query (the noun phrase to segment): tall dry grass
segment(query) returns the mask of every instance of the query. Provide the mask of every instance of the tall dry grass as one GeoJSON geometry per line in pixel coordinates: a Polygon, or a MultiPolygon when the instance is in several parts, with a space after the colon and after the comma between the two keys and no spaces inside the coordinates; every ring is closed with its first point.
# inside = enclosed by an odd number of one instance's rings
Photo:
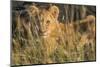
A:
{"type": "MultiPolygon", "coordinates": [[[[59,10],[58,6],[56,6],[59,11],[57,17],[55,13],[55,19],[49,11],[54,12],[55,8],[51,10],[47,10],[46,8],[33,5],[22,11],[13,11],[12,22],[12,55],[12,65],[19,65],[36,64],[40,64],[57,63],[73,62],[86,61],[92,61],[96,60],[96,40],[95,36],[96,32],[95,25],[96,24],[94,15],[86,15],[86,11],[85,6],[74,6],[70,7],[73,8],[70,10],[69,6],[64,6],[66,14],[64,19],[65,21],[64,23],[60,23],[59,19],[58,18],[59,15],[61,10],[59,10]],[[82,19],[78,19],[74,17],[74,14],[77,14],[76,16],[80,16],[78,14],[77,12],[80,12],[81,18],[82,19]],[[49,16],[50,22],[48,26],[46,26],[46,25],[46,21],[43,22],[43,21],[48,19],[49,16]],[[45,28],[47,28],[46,31],[51,31],[50,33],[46,33],[42,31],[45,28]],[[74,7],[75,7],[81,10],[78,11],[76,9],[76,12],[74,7]],[[68,15],[69,9],[71,13],[69,14],[68,15]],[[41,19],[42,17],[44,19],[42,20],[41,19]],[[44,13],[43,15],[43,11],[45,11],[44,13]],[[75,22],[74,20],[75,18],[75,22]],[[69,19],[71,20],[68,20],[69,19]]],[[[49,6],[52,7],[53,5],[49,6]]],[[[63,21],[63,18],[62,19],[63,21]]]]}

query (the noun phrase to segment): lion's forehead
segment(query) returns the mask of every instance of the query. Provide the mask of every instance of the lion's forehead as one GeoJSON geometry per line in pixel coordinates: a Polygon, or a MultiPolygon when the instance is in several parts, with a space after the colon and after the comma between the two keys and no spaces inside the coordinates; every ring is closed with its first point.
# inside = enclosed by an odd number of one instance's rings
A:
{"type": "Polygon", "coordinates": [[[45,19],[50,18],[51,20],[54,19],[53,14],[52,16],[51,12],[47,11],[44,11],[42,12],[40,17],[43,17],[45,19]]]}

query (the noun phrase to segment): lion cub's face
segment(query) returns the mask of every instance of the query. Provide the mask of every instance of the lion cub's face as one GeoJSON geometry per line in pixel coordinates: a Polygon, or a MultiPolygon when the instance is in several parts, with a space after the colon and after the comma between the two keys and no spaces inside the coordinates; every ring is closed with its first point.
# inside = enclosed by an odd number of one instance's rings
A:
{"type": "Polygon", "coordinates": [[[40,18],[41,30],[42,31],[44,36],[46,36],[54,30],[57,26],[58,21],[57,20],[59,14],[59,10],[58,7],[54,6],[51,7],[47,10],[45,10],[45,9],[41,11],[40,16],[40,18]]]}

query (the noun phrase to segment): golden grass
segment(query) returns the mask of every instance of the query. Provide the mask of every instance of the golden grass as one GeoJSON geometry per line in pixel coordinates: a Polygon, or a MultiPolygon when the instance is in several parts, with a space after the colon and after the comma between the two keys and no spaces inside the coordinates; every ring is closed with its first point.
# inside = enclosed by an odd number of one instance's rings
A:
{"type": "Polygon", "coordinates": [[[81,20],[74,21],[69,23],[61,23],[57,20],[58,16],[57,12],[55,15],[54,13],[56,9],[59,10],[58,12],[57,10],[58,14],[60,10],[57,8],[55,8],[51,10],[50,11],[51,7],[48,12],[46,9],[44,10],[43,11],[47,11],[43,13],[47,14],[46,15],[46,16],[41,12],[38,11],[40,10],[42,11],[42,10],[35,6],[34,6],[27,8],[27,12],[29,16],[25,16],[24,13],[21,17],[21,13],[15,12],[15,16],[13,16],[12,28],[12,65],[19,65],[36,64],[40,64],[57,63],[73,62],[84,61],[92,61],[96,60],[95,52],[96,48],[95,33],[96,33],[95,26],[95,16],[91,15],[89,19],[89,16],[88,16],[81,20]],[[41,19],[42,18],[45,20],[49,19],[48,18],[49,17],[50,22],[48,26],[44,25],[46,24],[46,21],[43,22],[41,19]],[[41,31],[44,30],[45,27],[46,29],[47,27],[46,32],[41,31]],[[84,27],[86,28],[85,32],[82,28],[84,27]],[[52,13],[51,15],[50,13],[51,11],[52,13]],[[54,18],[53,15],[54,14],[54,18]],[[44,28],[42,28],[43,26],[44,28]],[[82,24],[82,27],[81,26],[82,24]]]}

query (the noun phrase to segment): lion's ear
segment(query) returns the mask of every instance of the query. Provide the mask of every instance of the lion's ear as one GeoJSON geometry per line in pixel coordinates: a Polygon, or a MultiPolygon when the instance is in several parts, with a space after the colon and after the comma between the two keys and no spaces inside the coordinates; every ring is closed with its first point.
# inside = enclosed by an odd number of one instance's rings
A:
{"type": "Polygon", "coordinates": [[[52,6],[49,8],[49,12],[53,15],[53,17],[57,19],[59,15],[59,8],[56,6],[52,6]]]}
{"type": "Polygon", "coordinates": [[[39,11],[38,7],[34,6],[36,5],[33,5],[29,6],[27,10],[29,10],[27,11],[33,15],[35,15],[39,13],[39,11]]]}

